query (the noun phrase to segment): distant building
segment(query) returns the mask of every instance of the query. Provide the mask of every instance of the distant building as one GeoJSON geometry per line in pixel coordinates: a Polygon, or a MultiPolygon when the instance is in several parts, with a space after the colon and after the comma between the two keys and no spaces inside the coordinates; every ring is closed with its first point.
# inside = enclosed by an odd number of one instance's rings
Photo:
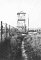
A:
{"type": "Polygon", "coordinates": [[[17,27],[20,32],[25,32],[26,30],[25,18],[25,14],[27,14],[22,11],[21,11],[17,13],[18,17],[17,23],[17,27]]]}

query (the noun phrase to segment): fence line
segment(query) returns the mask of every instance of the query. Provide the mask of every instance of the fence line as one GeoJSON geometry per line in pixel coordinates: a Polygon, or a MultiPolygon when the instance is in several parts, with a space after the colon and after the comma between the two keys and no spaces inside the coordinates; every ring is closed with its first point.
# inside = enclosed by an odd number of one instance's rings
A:
{"type": "Polygon", "coordinates": [[[5,39],[4,38],[10,37],[12,34],[11,32],[13,31],[11,31],[14,27],[10,25],[6,24],[8,23],[3,23],[1,20],[0,27],[0,39],[1,41],[5,39]]]}

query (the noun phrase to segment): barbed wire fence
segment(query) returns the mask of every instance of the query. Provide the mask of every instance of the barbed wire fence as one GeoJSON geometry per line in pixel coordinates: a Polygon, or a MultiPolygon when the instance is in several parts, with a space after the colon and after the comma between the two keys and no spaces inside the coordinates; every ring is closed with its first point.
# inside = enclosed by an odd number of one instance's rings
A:
{"type": "Polygon", "coordinates": [[[0,21],[0,41],[3,41],[5,38],[10,37],[12,36],[12,32],[14,28],[13,26],[9,25],[8,24],[3,22],[4,21],[0,21]]]}

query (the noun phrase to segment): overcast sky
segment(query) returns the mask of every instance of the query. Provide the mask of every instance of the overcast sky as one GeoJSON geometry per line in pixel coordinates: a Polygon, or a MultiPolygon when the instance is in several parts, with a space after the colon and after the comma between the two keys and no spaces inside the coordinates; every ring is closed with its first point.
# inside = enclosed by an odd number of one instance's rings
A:
{"type": "Polygon", "coordinates": [[[28,25],[28,13],[29,15],[29,23],[30,23],[29,27],[32,28],[36,28],[40,27],[41,29],[41,0],[0,0],[0,22],[2,19],[3,22],[7,22],[9,24],[13,26],[16,26],[17,24],[17,12],[23,11],[26,12],[26,25],[28,25]]]}

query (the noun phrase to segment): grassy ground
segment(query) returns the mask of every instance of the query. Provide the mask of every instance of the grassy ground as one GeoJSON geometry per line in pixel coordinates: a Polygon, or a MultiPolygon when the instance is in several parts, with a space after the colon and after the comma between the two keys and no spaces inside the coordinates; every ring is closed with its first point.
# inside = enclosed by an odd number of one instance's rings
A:
{"type": "MultiPolygon", "coordinates": [[[[16,35],[14,36],[11,39],[8,37],[8,38],[6,38],[4,41],[0,42],[0,60],[14,60],[16,55],[18,54],[18,51],[19,49],[18,49],[18,46],[19,44],[17,44],[18,41],[16,43],[17,36],[16,35]]],[[[19,39],[18,40],[19,40],[19,39]]]]}
{"type": "Polygon", "coordinates": [[[24,47],[26,51],[27,56],[28,54],[29,60],[41,60],[41,34],[36,34],[38,35],[27,35],[24,39],[24,47]]]}
{"type": "MultiPolygon", "coordinates": [[[[26,35],[26,37],[24,37],[23,41],[24,39],[24,47],[26,50],[26,54],[28,54],[29,60],[41,60],[41,56],[40,58],[41,54],[41,34],[36,34],[38,35],[26,35]]],[[[5,39],[2,43],[0,42],[0,60],[11,60],[9,59],[14,60],[14,58],[12,58],[16,55],[14,53],[11,57],[11,47],[12,46],[12,48],[15,48],[14,50],[15,50],[17,49],[14,47],[18,46],[17,42],[16,44],[16,39],[18,43],[19,42],[21,41],[18,41],[23,39],[21,38],[16,35],[12,37],[11,40],[11,44],[12,44],[11,46],[10,44],[10,38],[5,39]],[[17,37],[18,37],[18,38],[17,39],[17,37]],[[13,55],[14,55],[14,56],[13,57],[13,55]]],[[[1,37],[1,36],[0,35],[0,37],[1,37]]],[[[1,41],[1,38],[0,40],[1,41]]]]}

